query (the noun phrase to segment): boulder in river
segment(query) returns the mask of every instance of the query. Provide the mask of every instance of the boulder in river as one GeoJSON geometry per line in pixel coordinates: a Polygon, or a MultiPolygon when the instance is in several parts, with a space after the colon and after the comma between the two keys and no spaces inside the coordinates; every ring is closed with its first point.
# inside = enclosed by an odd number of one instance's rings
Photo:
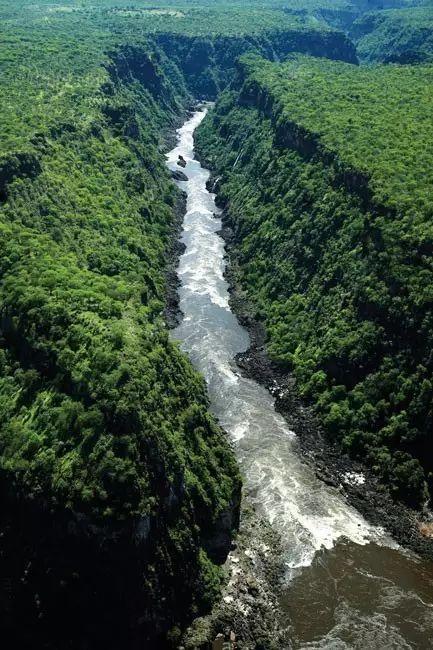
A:
{"type": "Polygon", "coordinates": [[[177,181],[187,181],[188,179],[188,177],[182,171],[178,170],[173,170],[171,173],[172,178],[177,181]]]}

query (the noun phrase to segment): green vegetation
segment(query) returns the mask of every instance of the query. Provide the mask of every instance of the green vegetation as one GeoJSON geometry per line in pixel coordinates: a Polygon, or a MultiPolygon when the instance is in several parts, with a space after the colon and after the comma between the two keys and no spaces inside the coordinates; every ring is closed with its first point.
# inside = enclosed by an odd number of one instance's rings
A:
{"type": "Polygon", "coordinates": [[[149,614],[138,635],[161,643],[170,627],[184,624],[190,614],[209,605],[218,590],[220,570],[206,552],[207,540],[220,531],[223,519],[235,528],[241,479],[224,434],[210,415],[204,384],[175,344],[171,343],[163,319],[168,252],[177,227],[180,196],[171,181],[161,153],[164,132],[174,128],[191,99],[180,72],[155,45],[137,36],[124,45],[121,38],[82,22],[31,22],[17,27],[12,20],[5,25],[2,49],[0,159],[0,478],[2,504],[0,576],[3,584],[13,584],[13,608],[2,609],[2,628],[28,636],[21,643],[39,638],[57,648],[65,634],[77,639],[92,637],[97,610],[90,584],[94,586],[102,616],[110,618],[103,632],[108,637],[120,625],[127,636],[145,610],[149,614]],[[67,583],[71,600],[58,610],[67,583]],[[45,629],[41,624],[35,592],[42,603],[45,629]],[[88,568],[98,565],[99,582],[88,568]],[[89,521],[81,537],[73,532],[89,521]],[[19,623],[25,610],[27,625],[22,629],[19,623]],[[121,596],[128,585],[131,601],[121,596]],[[74,618],[82,624],[71,628],[74,618]]]}
{"type": "Polygon", "coordinates": [[[222,3],[131,6],[129,2],[4,2],[0,2],[2,45],[0,49],[0,305],[0,480],[3,515],[0,532],[0,576],[13,585],[13,605],[2,627],[16,634],[24,611],[28,624],[21,630],[28,645],[37,637],[57,648],[65,635],[96,648],[97,617],[111,620],[104,627],[105,642],[122,629],[120,643],[166,644],[167,633],[173,645],[189,617],[208,606],[218,591],[221,574],[218,563],[227,551],[232,529],[237,523],[241,479],[225,436],[209,413],[204,383],[170,339],[163,318],[170,250],[177,231],[181,199],[164,166],[165,135],[176,126],[195,96],[214,97],[233,75],[236,56],[251,49],[272,59],[296,50],[354,61],[354,47],[343,34],[309,17],[296,17],[277,9],[235,7],[222,3]]]}
{"type": "MultiPolygon", "coordinates": [[[[294,16],[290,16],[278,10],[270,10],[253,8],[247,9],[226,4],[208,7],[195,7],[190,8],[186,5],[173,10],[148,8],[129,10],[115,8],[106,10],[108,20],[114,17],[116,28],[123,27],[122,23],[132,25],[138,20],[142,21],[141,30],[152,33],[175,33],[195,37],[204,36],[209,39],[219,36],[235,36],[264,34],[270,30],[292,28],[306,31],[308,27],[304,21],[294,16]]],[[[319,29],[329,29],[323,25],[319,29]]]]}
{"type": "Polygon", "coordinates": [[[356,44],[359,56],[363,62],[387,62],[416,63],[433,60],[433,7],[426,6],[367,13],[360,18],[352,25],[350,33],[356,44]]]}
{"type": "Polygon", "coordinates": [[[89,1],[73,2],[63,5],[47,3],[32,4],[25,0],[20,0],[16,3],[0,2],[0,13],[6,38],[13,39],[20,35],[23,45],[5,49],[5,64],[15,68],[22,60],[26,66],[26,53],[41,63],[45,60],[47,69],[66,67],[75,74],[83,63],[81,49],[86,48],[92,50],[94,59],[100,60],[102,53],[115,44],[132,44],[150,40],[163,50],[182,72],[189,88],[195,96],[215,97],[233,76],[234,62],[239,55],[249,50],[254,50],[267,58],[281,58],[294,51],[299,51],[316,56],[327,56],[353,62],[356,58],[354,46],[344,34],[309,15],[298,16],[284,11],[277,7],[267,10],[260,7],[233,6],[226,2],[204,2],[197,5],[182,1],[168,7],[148,2],[134,8],[126,1],[114,2],[107,0],[96,6],[89,1]],[[71,43],[71,33],[74,47],[65,52],[62,41],[71,43]],[[52,59],[61,52],[59,64],[52,59]],[[38,47],[36,56],[32,47],[38,47]]]}
{"type": "MultiPolygon", "coordinates": [[[[221,439],[209,422],[201,433],[216,473],[222,472],[217,487],[210,475],[199,490],[184,415],[195,404],[206,407],[203,385],[168,338],[161,316],[165,293],[166,254],[174,228],[176,193],[162,164],[160,134],[174,123],[190,99],[185,83],[213,94],[232,68],[237,54],[251,47],[270,53],[291,51],[301,40],[307,49],[333,51],[335,32],[277,11],[219,8],[135,9],[124,3],[69,3],[59,4],[2,3],[3,29],[0,152],[2,344],[2,394],[1,467],[18,478],[29,494],[41,494],[72,509],[101,518],[123,518],[159,510],[151,488],[152,476],[138,468],[149,452],[141,437],[158,447],[168,466],[160,470],[168,478],[185,473],[187,489],[198,490],[208,505],[214,504],[215,516],[228,505],[237,476],[230,462],[220,456],[221,439]],[[209,78],[221,77],[210,87],[209,78]]],[[[352,56],[343,39],[343,56],[352,56]]]]}
{"type": "Polygon", "coordinates": [[[298,57],[281,66],[252,57],[245,57],[240,70],[239,89],[224,93],[198,132],[197,147],[222,178],[220,200],[228,205],[228,221],[235,233],[234,253],[239,263],[242,284],[266,325],[269,351],[274,359],[294,370],[301,392],[312,400],[329,434],[341,442],[342,447],[370,463],[400,498],[417,505],[425,498],[425,478],[432,489],[432,349],[433,232],[431,223],[432,151],[431,123],[433,88],[433,69],[427,66],[408,67],[390,66],[362,69],[342,63],[298,57]]]}
{"type": "Polygon", "coordinates": [[[329,151],[337,157],[340,171],[359,173],[367,179],[374,203],[391,208],[408,218],[427,211],[427,216],[431,214],[431,190],[433,183],[433,124],[431,118],[433,110],[433,66],[399,66],[355,67],[342,63],[298,57],[280,66],[265,61],[256,66],[254,59],[245,61],[247,80],[242,94],[264,94],[274,104],[278,102],[278,129],[283,131],[295,124],[308,132],[308,140],[320,146],[324,157],[329,151]]]}
{"type": "MultiPolygon", "coordinates": [[[[321,0],[238,3],[210,0],[132,3],[128,0],[42,2],[0,0],[0,472],[0,580],[13,585],[12,600],[0,612],[2,629],[28,636],[16,642],[59,649],[66,636],[74,646],[107,647],[121,630],[117,647],[177,645],[181,628],[215,599],[221,578],[220,563],[238,518],[240,477],[225,435],[209,413],[205,385],[170,338],[163,318],[170,253],[183,202],[163,163],[168,139],[195,97],[215,98],[234,76],[237,56],[250,51],[274,61],[294,52],[356,62],[354,45],[330,24],[349,24],[363,9],[359,2],[321,0]]],[[[431,186],[430,151],[423,142],[431,137],[430,68],[357,71],[349,65],[299,58],[279,67],[249,58],[244,61],[245,84],[240,98],[234,90],[223,96],[214,117],[204,125],[200,141],[227,177],[222,193],[230,201],[245,285],[254,291],[259,314],[267,320],[271,354],[295,368],[302,391],[315,399],[328,427],[351,449],[368,456],[401,492],[407,483],[412,501],[419,500],[423,475],[417,460],[426,448],[429,417],[429,272],[430,237],[428,192],[431,186]],[[362,200],[348,193],[337,179],[351,180],[358,173],[366,193],[362,200]],[[281,136],[299,125],[297,152],[281,136]],[[269,108],[271,121],[245,105],[247,100],[269,108]],[[315,144],[311,160],[306,158],[305,141],[315,144]],[[243,165],[226,174],[239,153],[243,165]],[[417,337],[421,344],[408,347],[407,336],[417,337]]]]}

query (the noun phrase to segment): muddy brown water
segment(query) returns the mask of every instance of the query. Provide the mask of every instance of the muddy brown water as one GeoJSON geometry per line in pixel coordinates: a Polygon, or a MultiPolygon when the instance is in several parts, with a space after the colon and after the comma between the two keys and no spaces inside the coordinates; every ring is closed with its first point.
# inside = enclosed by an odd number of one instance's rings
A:
{"type": "MultiPolygon", "coordinates": [[[[371,525],[347,503],[339,491],[320,482],[311,467],[302,460],[296,436],[274,408],[274,399],[267,390],[254,381],[242,376],[233,361],[235,355],[249,348],[249,335],[230,310],[228,285],[224,277],[224,242],[218,234],[221,223],[213,194],[205,188],[210,173],[194,159],[193,134],[205,114],[205,110],[196,113],[178,130],[178,144],[167,156],[167,166],[175,171],[179,154],[187,161],[183,171],[189,179],[178,184],[187,194],[187,209],[184,220],[182,240],[186,247],[179,264],[181,323],[172,333],[206,380],[213,411],[232,439],[246,486],[259,513],[265,516],[280,534],[284,544],[286,575],[282,605],[291,623],[292,644],[295,648],[358,649],[380,649],[433,648],[433,565],[400,548],[382,529],[371,525]]],[[[349,479],[363,481],[363,476],[353,476],[349,479]]]]}

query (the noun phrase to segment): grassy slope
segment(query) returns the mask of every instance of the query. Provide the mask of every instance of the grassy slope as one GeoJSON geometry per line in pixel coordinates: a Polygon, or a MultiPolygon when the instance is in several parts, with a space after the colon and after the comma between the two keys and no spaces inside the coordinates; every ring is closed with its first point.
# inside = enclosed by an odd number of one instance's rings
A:
{"type": "Polygon", "coordinates": [[[252,59],[243,62],[245,80],[240,93],[231,92],[222,97],[199,131],[197,145],[224,179],[220,197],[229,203],[229,220],[235,230],[243,283],[268,328],[268,349],[274,358],[294,368],[302,392],[314,401],[326,427],[346,448],[370,462],[400,497],[416,504],[423,500],[425,478],[431,481],[432,368],[430,351],[433,314],[431,307],[433,233],[431,223],[431,139],[425,137],[431,113],[432,73],[429,67],[406,68],[390,67],[368,69],[300,57],[282,66],[252,59]]]}

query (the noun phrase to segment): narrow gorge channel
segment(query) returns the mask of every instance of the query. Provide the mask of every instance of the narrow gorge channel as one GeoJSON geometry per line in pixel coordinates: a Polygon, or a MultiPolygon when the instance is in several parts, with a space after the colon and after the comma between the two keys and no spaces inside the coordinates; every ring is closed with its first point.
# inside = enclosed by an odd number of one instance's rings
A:
{"type": "Polygon", "coordinates": [[[214,195],[205,189],[209,174],[194,157],[193,136],[206,111],[198,111],[178,130],[178,145],[167,155],[169,168],[176,171],[179,154],[186,160],[185,173],[189,180],[178,183],[187,194],[187,209],[184,220],[182,240],[186,247],[179,264],[181,323],[172,333],[206,380],[213,411],[232,440],[248,494],[258,514],[266,518],[282,538],[286,576],[282,605],[290,623],[292,643],[295,648],[426,648],[433,647],[433,569],[431,565],[400,549],[383,530],[371,525],[347,503],[339,491],[322,483],[299,453],[297,439],[281,415],[275,411],[273,398],[267,390],[253,380],[243,377],[233,360],[236,354],[249,348],[249,336],[230,309],[228,284],[224,277],[225,261],[224,243],[219,233],[221,222],[214,195]]]}

